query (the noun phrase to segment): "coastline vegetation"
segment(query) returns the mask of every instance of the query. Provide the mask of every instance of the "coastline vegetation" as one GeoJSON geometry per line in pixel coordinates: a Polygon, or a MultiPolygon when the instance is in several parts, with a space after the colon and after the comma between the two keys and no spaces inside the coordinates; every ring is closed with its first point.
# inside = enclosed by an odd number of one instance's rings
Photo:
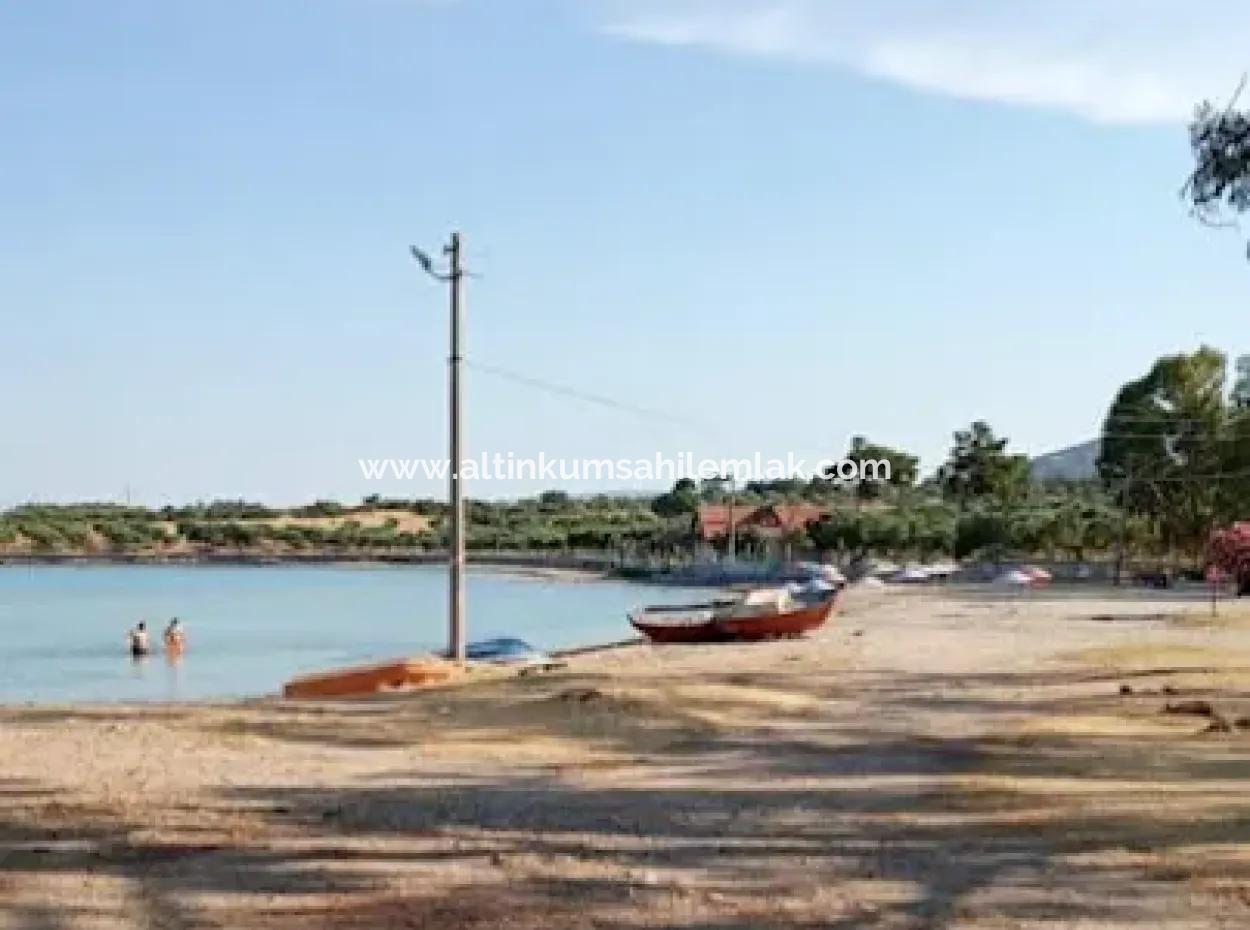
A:
{"type": "MultiPolygon", "coordinates": [[[[1105,418],[1095,473],[1061,480],[1035,480],[1027,457],[1010,451],[1008,441],[982,421],[956,432],[945,464],[922,481],[915,456],[859,436],[852,440],[847,457],[891,461],[891,481],[847,483],[832,476],[732,485],[727,479],[681,480],[666,492],[649,495],[593,494],[579,497],[557,489],[515,501],[470,500],[467,504],[467,546],[471,553],[596,553],[620,564],[684,561],[725,551],[724,538],[706,539],[699,525],[700,505],[730,503],[743,509],[799,502],[818,505],[824,516],[780,534],[745,525],[735,535],[739,557],[889,558],[893,559],[1038,557],[1080,560],[1110,555],[1199,562],[1212,530],[1250,515],[1250,359],[1239,359],[1228,390],[1225,355],[1207,347],[1163,358],[1117,393],[1105,418]]],[[[198,556],[265,558],[399,558],[435,554],[445,549],[447,507],[442,501],[393,499],[372,495],[354,504],[325,500],[286,509],[235,499],[153,508],[105,503],[23,504],[0,514],[0,557],[194,558],[198,556]]]]}

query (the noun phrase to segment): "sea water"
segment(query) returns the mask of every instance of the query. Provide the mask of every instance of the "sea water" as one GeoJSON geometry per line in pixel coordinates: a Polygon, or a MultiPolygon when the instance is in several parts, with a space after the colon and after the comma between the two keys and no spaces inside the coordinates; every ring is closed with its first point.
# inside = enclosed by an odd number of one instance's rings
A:
{"type": "MultiPolygon", "coordinates": [[[[438,566],[212,566],[0,565],[0,702],[173,700],[254,696],[276,693],[283,682],[298,673],[446,648],[447,573],[438,566]],[[157,646],[165,623],[173,616],[181,618],[189,642],[183,659],[175,664],[159,653],[137,662],[128,655],[127,630],[144,619],[157,646]]],[[[632,606],[656,599],[661,592],[616,581],[548,581],[472,569],[466,578],[469,639],[516,636],[544,651],[616,640],[633,635],[625,615],[632,606]]],[[[667,590],[658,599],[681,600],[698,593],[667,590]]]]}

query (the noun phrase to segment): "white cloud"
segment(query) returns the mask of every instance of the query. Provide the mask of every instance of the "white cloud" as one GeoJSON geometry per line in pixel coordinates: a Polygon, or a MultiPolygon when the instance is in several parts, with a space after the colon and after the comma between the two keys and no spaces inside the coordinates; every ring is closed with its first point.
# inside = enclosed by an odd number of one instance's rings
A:
{"type": "Polygon", "coordinates": [[[625,38],[671,45],[704,47],[730,53],[833,65],[928,92],[1068,111],[1098,122],[1131,123],[1175,122],[1188,118],[1197,100],[1229,94],[1250,64],[1250,4],[1242,0],[849,0],[596,0],[603,12],[605,31],[625,38]]]}

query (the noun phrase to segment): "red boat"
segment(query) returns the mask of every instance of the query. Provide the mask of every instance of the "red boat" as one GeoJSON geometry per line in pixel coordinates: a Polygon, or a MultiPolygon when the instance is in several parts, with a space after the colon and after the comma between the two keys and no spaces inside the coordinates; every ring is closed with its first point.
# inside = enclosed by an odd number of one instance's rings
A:
{"type": "Polygon", "coordinates": [[[696,643],[721,641],[726,638],[715,625],[715,614],[717,609],[725,607],[727,603],[711,603],[676,606],[657,606],[641,608],[630,613],[629,618],[631,625],[644,634],[650,641],[660,643],[696,643]]]}
{"type": "Polygon", "coordinates": [[[646,607],[629,614],[630,623],[651,641],[658,643],[701,643],[731,641],[748,641],[798,637],[821,627],[835,608],[841,592],[836,589],[817,600],[806,599],[782,601],[769,591],[770,599],[766,600],[750,595],[741,600],[726,600],[694,605],[646,607]]]}

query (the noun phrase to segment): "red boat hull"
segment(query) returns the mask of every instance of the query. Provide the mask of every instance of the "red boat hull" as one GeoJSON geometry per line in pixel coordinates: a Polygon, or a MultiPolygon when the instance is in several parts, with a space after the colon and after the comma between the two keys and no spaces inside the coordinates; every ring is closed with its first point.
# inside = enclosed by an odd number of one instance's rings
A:
{"type": "Polygon", "coordinates": [[[787,612],[740,617],[712,617],[701,623],[665,623],[661,621],[648,622],[645,611],[629,615],[630,623],[651,641],[657,643],[706,643],[732,641],[751,641],[802,636],[821,627],[836,607],[841,592],[837,592],[823,601],[787,612]]]}
{"type": "Polygon", "coordinates": [[[718,630],[714,620],[703,624],[678,624],[648,623],[630,616],[630,623],[653,643],[706,643],[723,641],[727,638],[718,630]]]}
{"type": "Polygon", "coordinates": [[[820,628],[831,614],[838,600],[836,593],[822,602],[785,613],[747,617],[722,618],[715,621],[716,626],[723,631],[726,639],[745,641],[798,637],[820,628]]]}
{"type": "Polygon", "coordinates": [[[714,613],[717,609],[727,606],[728,602],[711,602],[702,604],[646,608],[630,613],[629,622],[652,642],[663,643],[696,643],[721,641],[726,638],[715,626],[714,613]]]}

